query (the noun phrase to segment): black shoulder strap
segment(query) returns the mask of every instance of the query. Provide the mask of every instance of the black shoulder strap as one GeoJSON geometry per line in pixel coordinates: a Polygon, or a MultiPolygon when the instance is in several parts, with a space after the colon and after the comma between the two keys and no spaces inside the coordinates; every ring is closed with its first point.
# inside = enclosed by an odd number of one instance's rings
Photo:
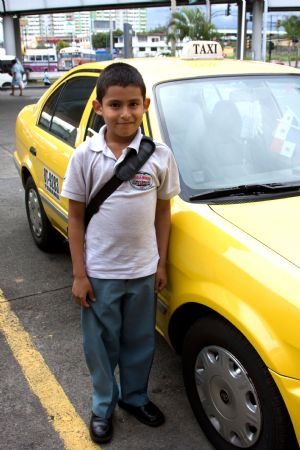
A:
{"type": "Polygon", "coordinates": [[[128,181],[136,174],[155,150],[155,145],[153,141],[150,137],[143,136],[140,144],[138,154],[133,148],[129,151],[123,161],[117,165],[115,173],[111,179],[107,181],[97,194],[92,198],[86,209],[85,216],[85,229],[86,229],[93,215],[98,212],[100,205],[121,185],[123,181],[128,181]]]}

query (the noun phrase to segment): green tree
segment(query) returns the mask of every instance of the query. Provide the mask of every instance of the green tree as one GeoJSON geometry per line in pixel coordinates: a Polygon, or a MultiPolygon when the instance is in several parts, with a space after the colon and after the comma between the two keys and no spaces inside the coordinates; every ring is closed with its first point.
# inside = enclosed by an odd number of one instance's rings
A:
{"type": "Polygon", "coordinates": [[[109,33],[101,32],[99,32],[92,35],[92,44],[93,48],[108,48],[109,46],[109,33]]]}
{"type": "Polygon", "coordinates": [[[214,38],[218,35],[216,28],[208,19],[207,21],[206,15],[198,8],[192,8],[183,7],[180,12],[176,12],[172,14],[172,19],[169,25],[169,31],[167,35],[167,42],[173,41],[177,42],[179,40],[181,41],[185,38],[189,38],[192,40],[210,40],[214,38]]]}
{"type": "Polygon", "coordinates": [[[149,29],[149,33],[156,33],[167,34],[167,27],[165,26],[160,26],[162,25],[158,26],[150,30],[149,29]]]}
{"type": "MultiPolygon", "coordinates": [[[[92,44],[93,48],[109,48],[110,44],[110,37],[109,32],[100,32],[92,35],[92,44]]],[[[123,35],[123,31],[119,29],[117,29],[113,31],[113,43],[117,42],[117,38],[123,35]]]]}
{"type": "Polygon", "coordinates": [[[291,51],[293,47],[295,50],[296,56],[296,60],[295,64],[297,68],[298,66],[299,56],[299,52],[300,30],[300,16],[291,16],[281,22],[281,26],[284,28],[288,39],[289,39],[289,65],[291,65],[291,51]]]}
{"type": "Polygon", "coordinates": [[[59,52],[62,48],[69,47],[70,45],[70,43],[66,41],[61,40],[59,41],[58,41],[56,45],[56,50],[58,54],[59,52]]]}
{"type": "Polygon", "coordinates": [[[114,39],[116,36],[116,38],[121,36],[123,35],[123,31],[121,29],[117,29],[113,31],[113,35],[114,39]]]}

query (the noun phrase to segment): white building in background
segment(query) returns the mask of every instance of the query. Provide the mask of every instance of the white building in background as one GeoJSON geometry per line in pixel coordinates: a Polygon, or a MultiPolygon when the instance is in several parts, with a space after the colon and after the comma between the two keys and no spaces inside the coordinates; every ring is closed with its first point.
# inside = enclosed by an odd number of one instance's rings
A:
{"type": "Polygon", "coordinates": [[[97,29],[100,31],[107,31],[109,28],[109,23],[112,21],[114,25],[114,29],[119,29],[123,31],[124,23],[129,23],[132,25],[134,32],[142,32],[146,31],[147,25],[147,9],[130,9],[128,10],[107,10],[97,11],[91,12],[91,23],[93,31],[97,29]],[[104,26],[103,28],[97,26],[97,21],[101,21],[104,26]]]}
{"type": "MultiPolygon", "coordinates": [[[[156,33],[150,32],[148,33],[135,33],[132,37],[132,41],[133,57],[150,57],[170,55],[171,51],[169,46],[166,42],[166,36],[161,33],[156,33]]],[[[122,54],[124,47],[124,41],[123,36],[119,36],[117,44],[116,42],[115,47],[118,54],[122,54]]]]}
{"type": "Polygon", "coordinates": [[[21,32],[22,39],[25,47],[34,47],[40,41],[51,43],[60,39],[68,39],[70,42],[91,43],[91,34],[99,32],[106,32],[110,30],[110,26],[114,30],[119,29],[123,31],[124,23],[130,23],[135,32],[142,32],[146,31],[147,23],[147,9],[130,9],[128,10],[118,10],[86,11],[70,13],[61,13],[38,15],[31,15],[20,18],[21,32]]]}

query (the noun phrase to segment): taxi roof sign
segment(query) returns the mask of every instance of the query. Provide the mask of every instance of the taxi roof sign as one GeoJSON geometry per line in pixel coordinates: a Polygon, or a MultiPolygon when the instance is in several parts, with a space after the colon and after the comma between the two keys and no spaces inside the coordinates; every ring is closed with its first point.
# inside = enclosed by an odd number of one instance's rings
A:
{"type": "Polygon", "coordinates": [[[222,48],[219,42],[213,41],[188,41],[183,47],[181,57],[183,59],[223,59],[223,53],[222,48]]]}

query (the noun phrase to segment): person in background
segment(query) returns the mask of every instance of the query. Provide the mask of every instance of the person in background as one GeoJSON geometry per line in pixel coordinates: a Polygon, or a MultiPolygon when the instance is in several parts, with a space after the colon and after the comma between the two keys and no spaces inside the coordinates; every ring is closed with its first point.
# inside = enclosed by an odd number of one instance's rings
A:
{"type": "Polygon", "coordinates": [[[21,64],[16,60],[18,59],[14,59],[12,62],[12,66],[11,71],[13,79],[12,82],[12,91],[10,95],[14,96],[16,86],[17,87],[19,87],[20,91],[20,96],[24,95],[23,94],[24,83],[23,82],[23,68],[21,64]]]}
{"type": "Polygon", "coordinates": [[[51,84],[51,83],[48,76],[48,70],[46,69],[44,70],[43,81],[45,86],[50,86],[51,84]]]}

